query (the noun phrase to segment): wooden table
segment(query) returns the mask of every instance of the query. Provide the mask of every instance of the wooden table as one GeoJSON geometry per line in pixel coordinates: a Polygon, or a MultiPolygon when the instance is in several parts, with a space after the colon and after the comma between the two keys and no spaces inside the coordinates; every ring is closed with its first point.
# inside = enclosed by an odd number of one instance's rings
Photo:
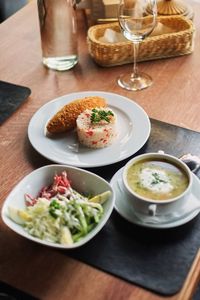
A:
{"type": "MultiPolygon", "coordinates": [[[[143,63],[139,64],[141,69],[152,75],[154,82],[153,86],[148,89],[138,92],[127,92],[116,85],[116,78],[122,72],[130,72],[131,65],[108,68],[98,67],[89,56],[86,43],[86,29],[80,12],[79,17],[79,63],[73,70],[59,73],[44,68],[41,62],[40,38],[36,3],[33,1],[15,15],[0,25],[0,80],[6,81],[31,87],[32,93],[28,100],[0,127],[0,171],[1,177],[0,198],[1,207],[5,198],[17,182],[34,169],[50,163],[34,151],[30,145],[27,136],[27,127],[30,119],[37,109],[50,100],[68,93],[77,91],[96,90],[114,92],[128,97],[134,100],[145,109],[150,117],[195,130],[200,131],[199,115],[200,111],[200,24],[200,4],[195,3],[196,25],[195,50],[192,55],[143,63]]],[[[154,300],[169,299],[177,300],[190,299],[200,278],[200,255],[198,254],[181,292],[172,297],[162,297],[102,272],[82,263],[76,261],[53,249],[35,244],[15,234],[0,221],[0,280],[42,299],[89,299],[101,300],[110,299],[125,299],[154,300]]]]}

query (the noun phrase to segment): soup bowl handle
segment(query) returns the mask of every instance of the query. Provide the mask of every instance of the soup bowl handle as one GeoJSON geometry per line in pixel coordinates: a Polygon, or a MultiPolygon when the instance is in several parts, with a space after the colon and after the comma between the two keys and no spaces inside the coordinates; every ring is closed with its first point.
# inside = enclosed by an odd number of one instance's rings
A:
{"type": "Polygon", "coordinates": [[[155,216],[156,215],[157,205],[155,204],[150,204],[148,207],[148,214],[151,216],[155,216]]]}

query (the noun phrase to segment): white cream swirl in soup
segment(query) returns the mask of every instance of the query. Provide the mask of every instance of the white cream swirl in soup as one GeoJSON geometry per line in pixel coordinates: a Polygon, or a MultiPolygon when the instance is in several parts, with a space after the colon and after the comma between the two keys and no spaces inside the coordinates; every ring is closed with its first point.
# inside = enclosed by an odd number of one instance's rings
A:
{"type": "Polygon", "coordinates": [[[176,197],[183,193],[187,189],[189,182],[188,176],[184,170],[180,167],[174,163],[172,163],[167,160],[163,159],[164,160],[157,159],[153,160],[147,159],[135,163],[128,168],[127,175],[127,181],[130,188],[134,192],[138,194],[143,197],[154,200],[168,200],[176,197]]]}

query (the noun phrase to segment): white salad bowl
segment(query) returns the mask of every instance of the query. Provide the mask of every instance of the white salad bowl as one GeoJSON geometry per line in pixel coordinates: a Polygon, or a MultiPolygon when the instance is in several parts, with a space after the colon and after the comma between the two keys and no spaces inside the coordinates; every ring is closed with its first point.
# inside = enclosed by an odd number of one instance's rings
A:
{"type": "Polygon", "coordinates": [[[83,245],[94,237],[103,227],[105,225],[111,214],[114,206],[114,202],[115,196],[112,188],[108,182],[99,176],[91,172],[85,170],[70,166],[64,165],[48,165],[35,170],[22,179],[14,188],[8,196],[5,201],[2,208],[1,215],[4,222],[7,226],[18,234],[28,239],[41,244],[52,247],[66,249],[70,249],[78,247],[83,245]],[[65,169],[67,173],[67,176],[71,182],[72,188],[79,192],[79,193],[95,195],[102,193],[106,191],[110,191],[111,195],[107,201],[103,205],[104,211],[103,215],[98,223],[95,228],[79,241],[69,245],[64,245],[56,243],[49,242],[35,237],[31,235],[25,231],[24,227],[16,223],[9,217],[8,212],[8,207],[12,206],[18,209],[25,209],[25,200],[24,195],[28,194],[34,197],[37,196],[42,187],[50,185],[52,183],[54,175],[57,174],[59,175],[65,169]]]}

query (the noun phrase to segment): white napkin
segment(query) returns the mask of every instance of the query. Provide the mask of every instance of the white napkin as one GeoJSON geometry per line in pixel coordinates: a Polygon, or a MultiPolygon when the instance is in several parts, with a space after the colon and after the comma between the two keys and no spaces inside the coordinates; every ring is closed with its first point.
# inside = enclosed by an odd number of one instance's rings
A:
{"type": "MultiPolygon", "coordinates": [[[[103,36],[99,37],[99,41],[105,43],[114,43],[123,42],[127,42],[127,40],[123,35],[121,32],[118,32],[110,28],[107,28],[105,31],[103,36]]],[[[159,35],[166,33],[171,33],[175,31],[171,28],[162,24],[163,23],[158,22],[156,26],[150,35],[150,36],[154,36],[159,35]]]]}
{"type": "Polygon", "coordinates": [[[123,42],[127,42],[127,40],[123,35],[122,33],[115,31],[109,28],[108,27],[105,31],[103,36],[99,38],[99,41],[105,43],[114,43],[123,42]]]}

